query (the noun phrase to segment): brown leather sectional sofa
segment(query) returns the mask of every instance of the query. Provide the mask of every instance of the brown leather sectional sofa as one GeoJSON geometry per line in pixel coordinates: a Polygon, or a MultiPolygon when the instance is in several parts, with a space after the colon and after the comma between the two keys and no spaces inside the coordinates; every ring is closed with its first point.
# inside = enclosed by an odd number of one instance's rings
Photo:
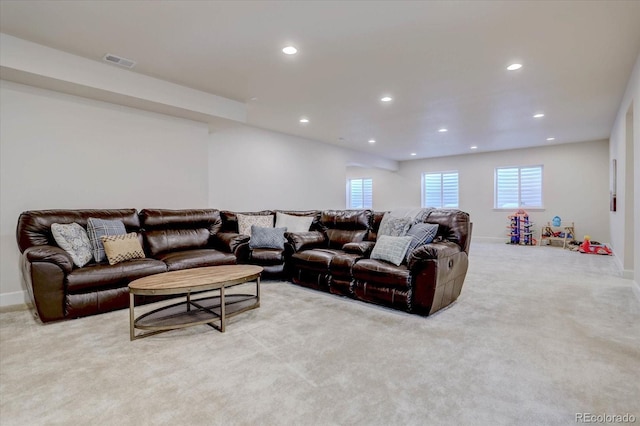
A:
{"type": "MultiPolygon", "coordinates": [[[[415,249],[409,256],[409,261],[398,266],[368,257],[376,241],[376,234],[384,213],[369,210],[279,211],[290,215],[314,217],[309,233],[285,233],[287,240],[283,250],[250,248],[248,236],[239,234],[236,212],[203,209],[197,210],[122,209],[118,210],[45,210],[24,212],[19,217],[16,234],[21,256],[22,275],[38,316],[44,322],[81,317],[128,307],[128,283],[144,276],[181,269],[236,263],[252,263],[264,267],[263,277],[288,279],[298,284],[426,316],[454,302],[460,293],[468,265],[467,259],[471,232],[469,214],[457,210],[433,210],[423,221],[439,225],[436,240],[415,249]],[[131,260],[113,265],[93,262],[81,268],[75,266],[69,254],[57,246],[51,232],[52,223],[78,223],[85,227],[89,218],[123,221],[127,232],[137,232],[147,258],[131,260]]],[[[274,215],[276,211],[244,212],[248,215],[274,215]]],[[[159,300],[148,298],[136,302],[145,303],[159,300]]]]}

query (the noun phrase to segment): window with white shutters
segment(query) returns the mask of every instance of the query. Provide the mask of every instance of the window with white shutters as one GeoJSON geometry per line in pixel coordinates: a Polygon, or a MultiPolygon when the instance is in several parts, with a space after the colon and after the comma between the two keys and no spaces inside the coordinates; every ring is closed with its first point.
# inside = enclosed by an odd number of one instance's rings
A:
{"type": "Polygon", "coordinates": [[[538,166],[504,167],[495,169],[495,197],[494,207],[499,209],[522,208],[542,208],[542,175],[543,165],[538,166]]]}
{"type": "Polygon", "coordinates": [[[458,208],[459,204],[458,193],[459,193],[458,182],[458,171],[426,173],[422,174],[422,207],[451,208],[458,208]]]}
{"type": "Polygon", "coordinates": [[[347,183],[347,208],[354,209],[359,209],[372,208],[372,178],[361,178],[359,179],[350,179],[347,183]]]}

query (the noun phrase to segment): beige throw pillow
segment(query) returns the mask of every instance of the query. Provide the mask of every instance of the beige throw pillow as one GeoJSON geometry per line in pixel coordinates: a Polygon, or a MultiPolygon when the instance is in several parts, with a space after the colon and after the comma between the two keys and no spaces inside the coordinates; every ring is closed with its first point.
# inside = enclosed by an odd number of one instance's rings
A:
{"type": "Polygon", "coordinates": [[[254,225],[258,227],[267,228],[274,228],[274,215],[249,215],[237,214],[238,225],[239,233],[245,235],[251,236],[251,226],[254,225]]]}
{"type": "Polygon", "coordinates": [[[114,265],[121,262],[134,259],[145,258],[144,252],[140,244],[137,233],[134,232],[123,235],[100,236],[102,241],[106,255],[110,265],[114,265]]]}

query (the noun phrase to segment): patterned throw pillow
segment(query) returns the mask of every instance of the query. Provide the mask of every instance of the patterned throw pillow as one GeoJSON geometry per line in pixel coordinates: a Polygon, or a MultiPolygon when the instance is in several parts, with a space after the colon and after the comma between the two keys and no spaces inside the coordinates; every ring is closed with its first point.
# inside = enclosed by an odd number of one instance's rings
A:
{"type": "Polygon", "coordinates": [[[106,235],[101,237],[101,241],[103,244],[105,253],[110,265],[114,265],[127,260],[145,258],[144,252],[139,241],[137,233],[134,232],[122,235],[106,235]]]}
{"type": "Polygon", "coordinates": [[[58,246],[67,252],[71,257],[75,266],[82,267],[88,263],[93,257],[89,240],[87,233],[83,227],[77,223],[63,224],[54,223],[51,227],[52,234],[58,246]]]}
{"type": "Polygon", "coordinates": [[[384,260],[398,266],[402,263],[405,258],[409,245],[414,237],[408,236],[394,237],[386,235],[379,236],[370,257],[372,259],[384,260]]]}
{"type": "Polygon", "coordinates": [[[272,215],[258,216],[260,215],[249,215],[237,214],[239,233],[245,235],[251,236],[251,228],[253,224],[258,227],[273,228],[274,226],[274,216],[272,215]]]}
{"type": "Polygon", "coordinates": [[[412,222],[412,218],[408,217],[395,217],[388,213],[385,213],[379,227],[378,235],[399,236],[405,236],[410,227],[412,222]]]}
{"type": "Polygon", "coordinates": [[[251,238],[249,242],[250,248],[265,248],[284,249],[284,245],[285,241],[284,234],[287,230],[287,227],[266,228],[253,225],[251,228],[251,238]]]}
{"type": "Polygon", "coordinates": [[[298,216],[285,214],[280,212],[276,212],[276,220],[275,227],[286,227],[289,232],[305,232],[309,231],[314,218],[311,216],[298,216]]]}
{"type": "Polygon", "coordinates": [[[107,260],[102,242],[100,237],[107,235],[123,235],[127,233],[124,224],[118,220],[106,220],[94,218],[88,218],[87,231],[94,259],[99,263],[107,260]]]}
{"type": "Polygon", "coordinates": [[[411,227],[407,233],[407,236],[412,236],[412,240],[408,248],[406,258],[407,262],[412,251],[416,248],[422,245],[432,242],[436,235],[437,234],[438,226],[437,224],[422,223],[418,223],[411,226],[411,227]]]}

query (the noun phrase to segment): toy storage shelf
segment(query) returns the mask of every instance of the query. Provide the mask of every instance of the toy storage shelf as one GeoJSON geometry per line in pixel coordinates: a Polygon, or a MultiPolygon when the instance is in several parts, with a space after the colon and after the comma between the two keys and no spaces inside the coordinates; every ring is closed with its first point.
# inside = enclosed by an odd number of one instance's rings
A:
{"type": "Polygon", "coordinates": [[[515,214],[508,216],[509,222],[509,226],[507,226],[509,240],[506,244],[521,245],[535,245],[534,231],[533,227],[534,223],[530,222],[528,213],[523,210],[518,210],[515,214]]]}
{"type": "Polygon", "coordinates": [[[549,221],[545,226],[542,227],[539,241],[539,245],[550,245],[554,241],[561,241],[563,249],[566,248],[568,243],[575,241],[575,230],[573,221],[570,225],[552,226],[549,221]]]}

